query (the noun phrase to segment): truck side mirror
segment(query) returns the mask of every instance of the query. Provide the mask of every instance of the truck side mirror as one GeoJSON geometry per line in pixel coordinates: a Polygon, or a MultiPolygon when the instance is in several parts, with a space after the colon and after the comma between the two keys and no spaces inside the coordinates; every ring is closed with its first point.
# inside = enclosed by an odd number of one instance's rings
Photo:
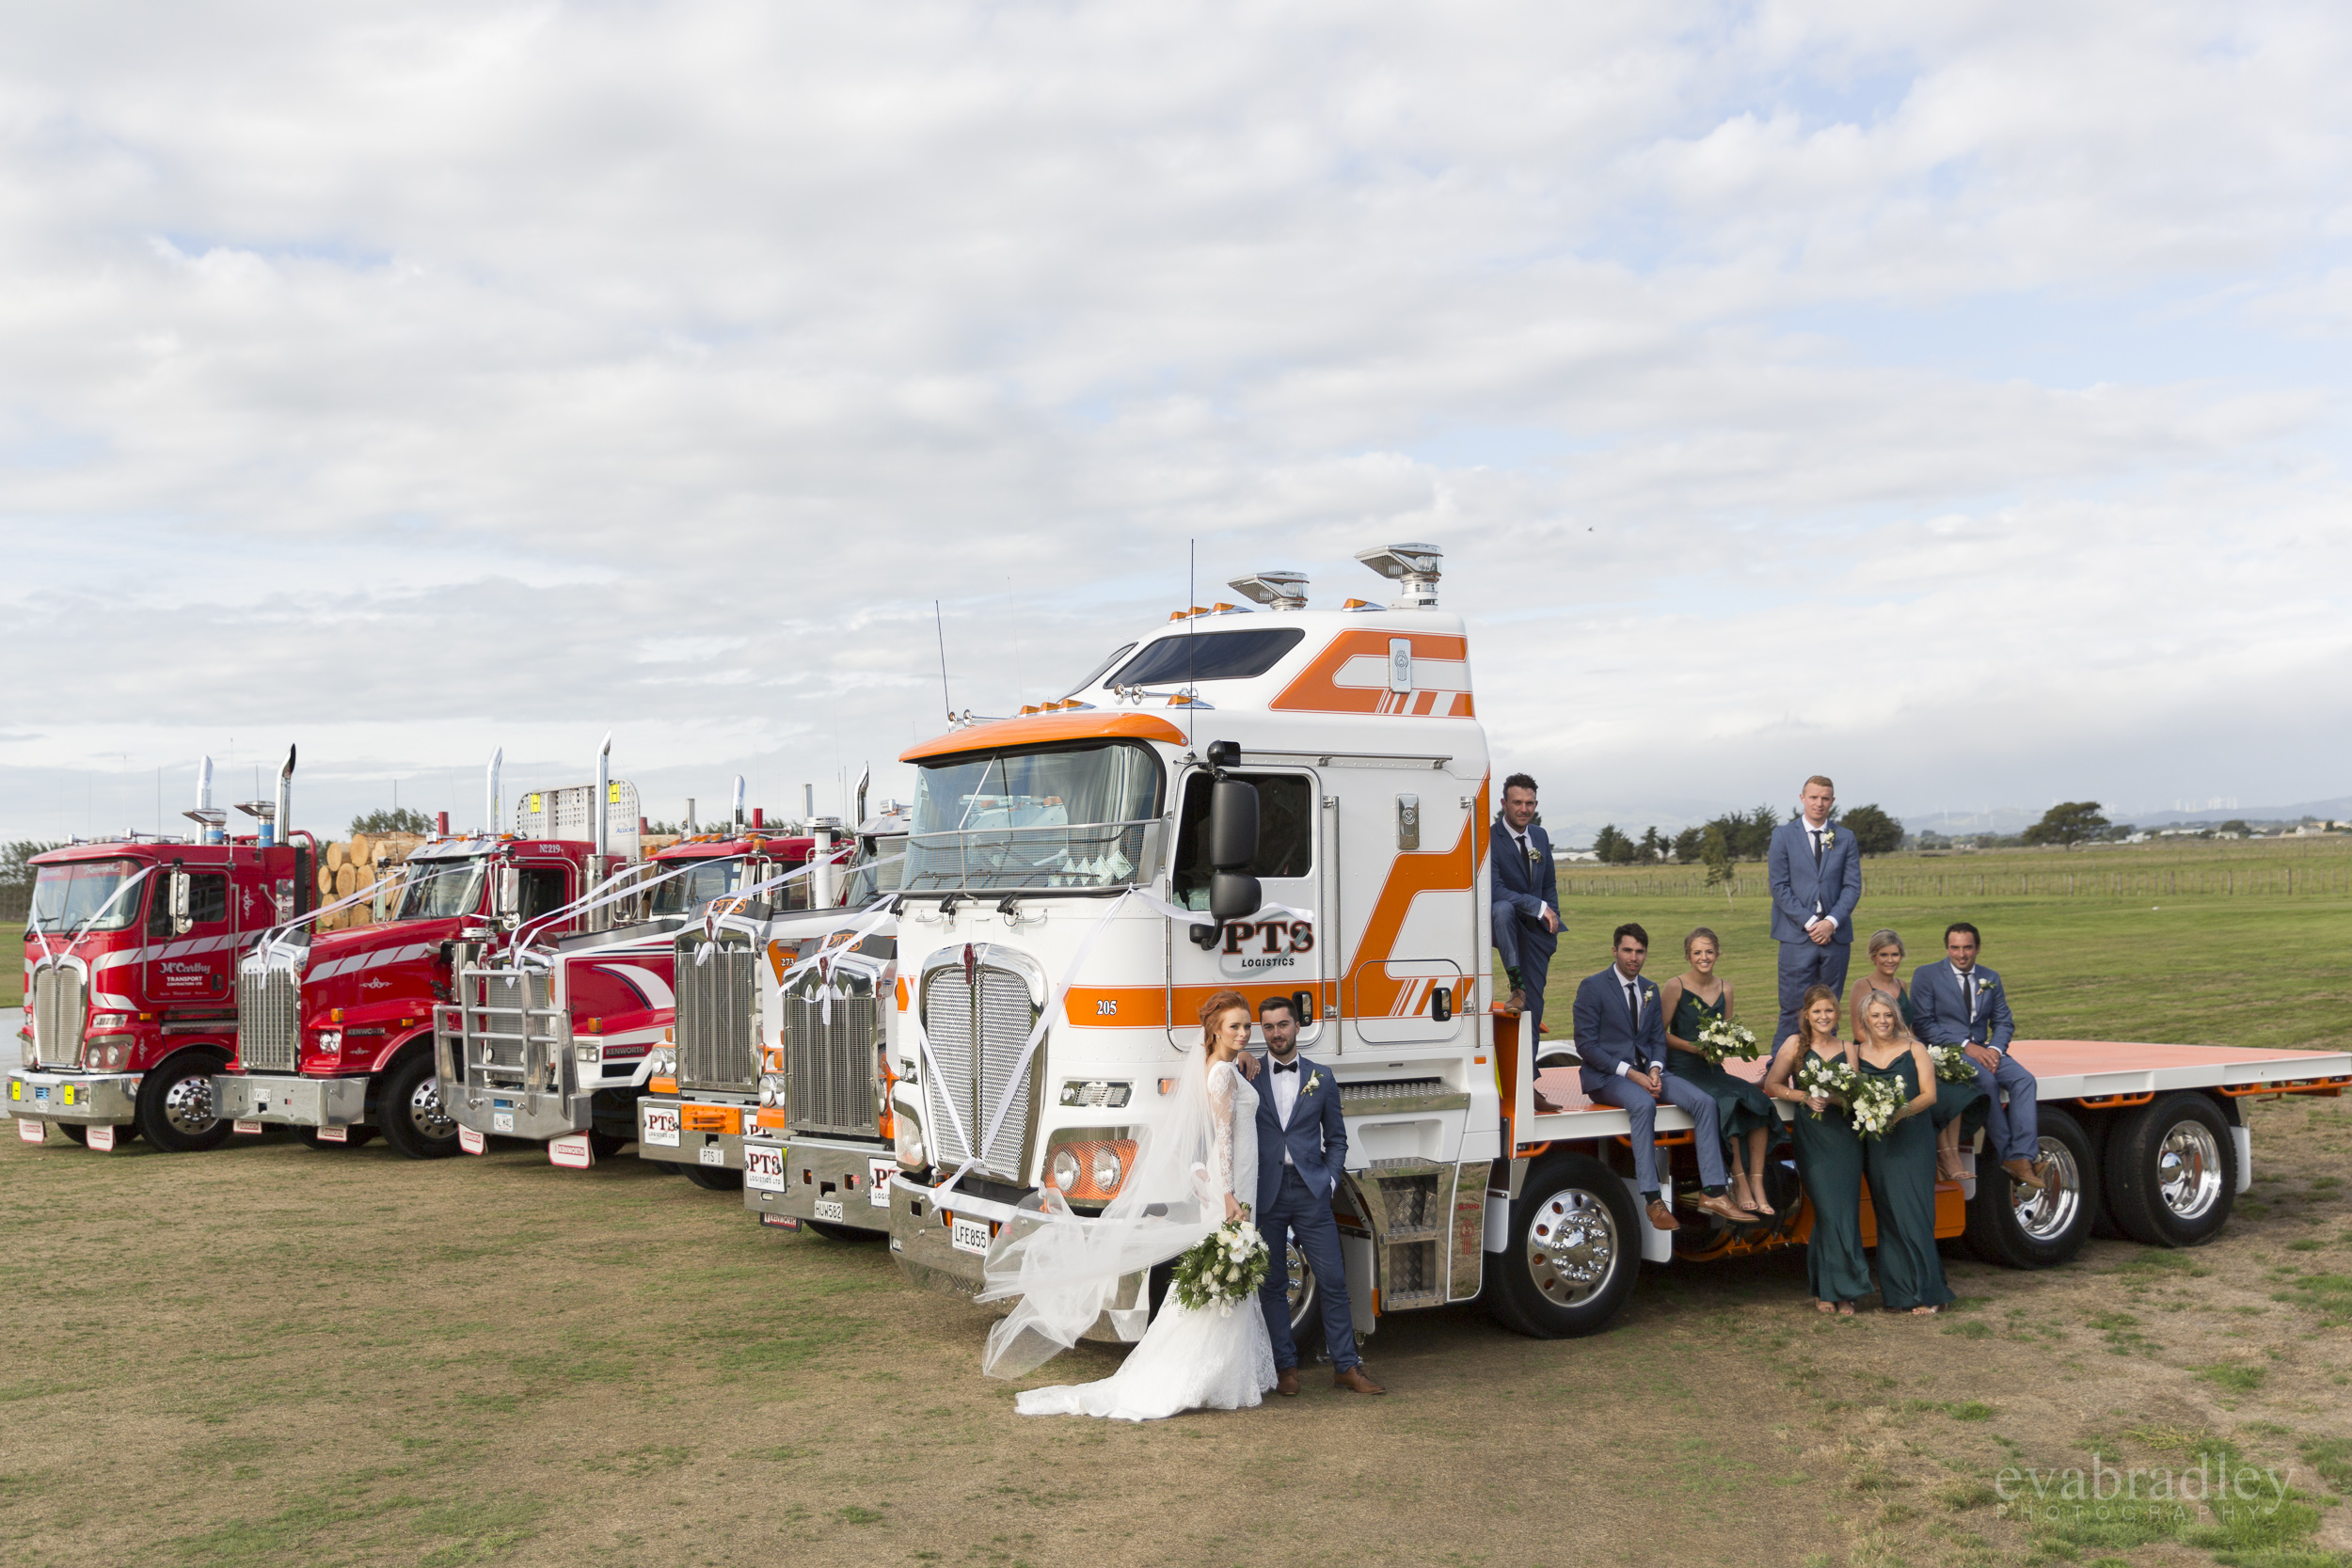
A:
{"type": "Polygon", "coordinates": [[[521,869],[513,863],[504,863],[495,870],[493,887],[493,916],[510,929],[519,924],[522,905],[521,869]]]}
{"type": "Polygon", "coordinates": [[[1259,797],[1255,785],[1232,777],[1219,777],[1213,784],[1208,828],[1208,857],[1213,871],[1244,871],[1256,858],[1260,841],[1259,797]]]}
{"type": "Polygon", "coordinates": [[[175,866],[169,874],[167,896],[169,915],[175,934],[186,934],[192,927],[192,876],[183,868],[175,866]]]}

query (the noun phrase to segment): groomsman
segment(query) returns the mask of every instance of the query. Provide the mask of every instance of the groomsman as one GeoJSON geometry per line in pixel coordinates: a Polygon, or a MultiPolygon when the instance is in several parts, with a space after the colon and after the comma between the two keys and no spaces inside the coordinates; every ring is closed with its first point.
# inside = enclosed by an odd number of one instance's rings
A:
{"type": "Polygon", "coordinates": [[[1930,1044],[1961,1045],[1977,1067],[1977,1080],[1987,1100],[1987,1145],[2011,1180],[2037,1192],[2056,1176],[2056,1164],[2040,1157],[2036,1078],[2007,1053],[2016,1031],[1999,975],[1977,961],[1981,939],[1974,925],[1961,921],[1947,928],[1947,960],[1919,966],[1912,977],[1910,993],[1917,1018],[1916,1036],[1930,1044]]]}
{"type": "MultiPolygon", "coordinates": [[[[1559,900],[1552,847],[1543,828],[1535,822],[1538,788],[1531,776],[1515,772],[1504,781],[1502,808],[1490,837],[1492,939],[1502,959],[1511,990],[1506,1008],[1525,1019],[1520,1037],[1524,1058],[1532,1063],[1541,1043],[1541,1025],[1549,963],[1557,946],[1559,900]]],[[[1548,1115],[1560,1109],[1537,1089],[1535,1109],[1548,1115]]]]}
{"type": "Polygon", "coordinates": [[[1796,1033],[1798,1008],[1806,989],[1818,983],[1843,996],[1851,942],[1851,918],[1861,892],[1860,855],[1852,835],[1829,820],[1835,804],[1834,784],[1820,774],[1807,780],[1801,794],[1801,817],[1773,830],[1768,854],[1768,879],[1772,900],[1772,935],[1779,944],[1778,986],[1781,1009],[1774,1045],[1796,1033]]]}

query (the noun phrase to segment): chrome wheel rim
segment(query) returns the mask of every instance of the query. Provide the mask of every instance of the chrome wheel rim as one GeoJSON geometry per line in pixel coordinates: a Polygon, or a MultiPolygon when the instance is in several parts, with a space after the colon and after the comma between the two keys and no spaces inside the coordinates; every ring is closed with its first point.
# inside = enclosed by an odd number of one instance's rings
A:
{"type": "Polygon", "coordinates": [[[2161,1199],[2169,1212],[2181,1220],[2193,1221],[2206,1215],[2217,1202],[2222,1191],[2223,1170],[2220,1148],[2211,1130],[2197,1120],[2184,1120],[2168,1129],[2156,1153],[2156,1181],[2161,1199]]]}
{"type": "Polygon", "coordinates": [[[1528,1228],[1524,1255],[1529,1273],[1539,1292],[1552,1305],[1570,1308],[1590,1300],[1607,1285],[1619,1264],[1621,1247],[1616,1224],[1605,1202],[1588,1190],[1573,1188],[1553,1193],[1535,1205],[1528,1228]]]}
{"type": "Polygon", "coordinates": [[[2044,1135],[2039,1139],[2037,1164],[2046,1162],[2053,1177],[2039,1193],[2015,1183],[2012,1188],[2017,1224],[2026,1236],[2037,1242],[2048,1242],[2064,1234],[2077,1218],[2082,1204],[2080,1166],[2068,1145],[2044,1135]]]}
{"type": "Polygon", "coordinates": [[[1315,1306],[1314,1297],[1315,1281],[1311,1269],[1294,1240],[1285,1245],[1288,1282],[1286,1291],[1286,1305],[1294,1337],[1303,1325],[1315,1306]]]}
{"type": "Polygon", "coordinates": [[[216,1124],[210,1073],[183,1077],[168,1086],[162,1100],[162,1112],[167,1122],[175,1132],[186,1135],[201,1135],[216,1124]]]}
{"type": "Polygon", "coordinates": [[[455,1122],[443,1110],[437,1089],[437,1079],[428,1078],[421,1082],[410,1097],[407,1113],[411,1125],[419,1134],[429,1139],[445,1139],[454,1135],[455,1122]]]}

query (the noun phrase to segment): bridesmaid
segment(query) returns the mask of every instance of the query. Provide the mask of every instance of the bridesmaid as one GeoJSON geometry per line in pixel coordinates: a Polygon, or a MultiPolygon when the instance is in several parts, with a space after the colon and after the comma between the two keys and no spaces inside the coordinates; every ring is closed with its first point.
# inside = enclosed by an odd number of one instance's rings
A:
{"type": "Polygon", "coordinates": [[[1697,1053],[1697,1037],[1711,1022],[1731,1018],[1736,1002],[1732,981],[1715,974],[1720,954],[1720,942],[1710,928],[1699,927],[1685,938],[1684,951],[1689,967],[1685,974],[1667,980],[1661,990],[1661,1009],[1667,1019],[1668,1070],[1709,1094],[1717,1103],[1719,1126],[1728,1148],[1733,1205],[1763,1217],[1776,1214],[1765,1195],[1768,1149],[1779,1117],[1758,1085],[1697,1053]]]}
{"type": "Polygon", "coordinates": [[[1792,1076],[1807,1058],[1816,1054],[1857,1065],[1854,1048],[1838,1038],[1838,1002],[1834,989],[1817,984],[1806,990],[1801,1002],[1797,1031],[1777,1049],[1763,1086],[1771,1098],[1792,1102],[1799,1108],[1789,1124],[1811,1217],[1806,1254],[1806,1274],[1819,1311],[1853,1315],[1854,1303],[1872,1289],[1860,1236],[1859,1209],[1864,1174],[1864,1151],[1842,1105],[1835,1101],[1811,1098],[1793,1085],[1792,1076]]]}
{"type": "MultiPolygon", "coordinates": [[[[1916,1037],[1917,1013],[1898,973],[1906,954],[1899,934],[1891,928],[1881,928],[1871,935],[1867,945],[1872,967],[1852,985],[1849,1005],[1857,1047],[1863,1043],[1863,1007],[1871,995],[1888,996],[1896,1002],[1906,1033],[1916,1037]]],[[[1938,1081],[1933,1123],[1937,1130],[1937,1176],[1942,1180],[1962,1180],[1968,1175],[1958,1155],[1963,1136],[1972,1137],[1985,1119],[1982,1089],[1975,1084],[1938,1081]]]]}
{"type": "Polygon", "coordinates": [[[1954,1298],[1943,1273],[1935,1237],[1935,1180],[1931,1113],[1936,1101],[1932,1059],[1905,1025],[1896,1002],[1881,991],[1864,1004],[1860,1071],[1897,1082],[1906,1101],[1883,1135],[1864,1142],[1863,1152],[1876,1221],[1882,1301],[1886,1309],[1930,1316],[1954,1298]]]}

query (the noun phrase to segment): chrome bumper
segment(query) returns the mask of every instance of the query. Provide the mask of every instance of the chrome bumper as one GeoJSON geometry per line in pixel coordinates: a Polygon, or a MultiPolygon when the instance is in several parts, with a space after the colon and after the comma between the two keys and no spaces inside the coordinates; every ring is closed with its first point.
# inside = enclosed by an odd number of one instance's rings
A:
{"type": "Polygon", "coordinates": [[[364,1077],[313,1078],[274,1074],[218,1074],[211,1079],[215,1115],[223,1120],[313,1127],[346,1127],[365,1120],[368,1080],[364,1077]]]}
{"type": "Polygon", "coordinates": [[[439,1078],[442,1111],[463,1128],[486,1135],[545,1141],[593,1129],[593,1094],[493,1088],[466,1089],[453,1096],[450,1092],[450,1079],[439,1078]]]}
{"type": "Polygon", "coordinates": [[[740,1148],[774,1157],[781,1167],[781,1177],[768,1179],[757,1169],[771,1162],[745,1162],[744,1207],[754,1214],[787,1216],[803,1222],[816,1220],[880,1233],[891,1230],[890,1189],[897,1165],[895,1156],[880,1146],[789,1135],[781,1132],[762,1131],[738,1140],[740,1148]],[[775,1180],[777,1186],[755,1186],[755,1180],[775,1180]]]}
{"type": "MultiPolygon", "coordinates": [[[[889,1186],[891,1250],[904,1275],[917,1287],[971,1298],[981,1289],[984,1255],[954,1247],[947,1224],[930,1188],[914,1185],[903,1176],[894,1177],[889,1186]]],[[[1140,1338],[1148,1324],[1147,1275],[1141,1271],[1123,1277],[1110,1305],[1080,1338],[1103,1342],[1132,1342],[1140,1338]]],[[[946,1212],[966,1220],[986,1220],[993,1230],[1015,1214],[1013,1206],[959,1193],[948,1195],[946,1212]]],[[[1005,1315],[1013,1305],[1010,1300],[974,1304],[993,1315],[1005,1315]]]]}
{"type": "Polygon", "coordinates": [[[72,1074],[17,1070],[8,1073],[7,1109],[13,1117],[83,1124],[123,1125],[135,1121],[137,1094],[143,1074],[72,1074]]]}
{"type": "MultiPolygon", "coordinates": [[[[638,1155],[642,1158],[680,1164],[699,1164],[739,1171],[744,1168],[741,1133],[693,1132],[680,1128],[675,1143],[649,1143],[647,1121],[649,1113],[667,1112],[675,1117],[683,1106],[715,1103],[650,1096],[640,1097],[636,1109],[638,1155]]],[[[724,1103],[720,1108],[739,1112],[739,1126],[749,1122],[755,1114],[755,1107],[724,1103]]]]}

